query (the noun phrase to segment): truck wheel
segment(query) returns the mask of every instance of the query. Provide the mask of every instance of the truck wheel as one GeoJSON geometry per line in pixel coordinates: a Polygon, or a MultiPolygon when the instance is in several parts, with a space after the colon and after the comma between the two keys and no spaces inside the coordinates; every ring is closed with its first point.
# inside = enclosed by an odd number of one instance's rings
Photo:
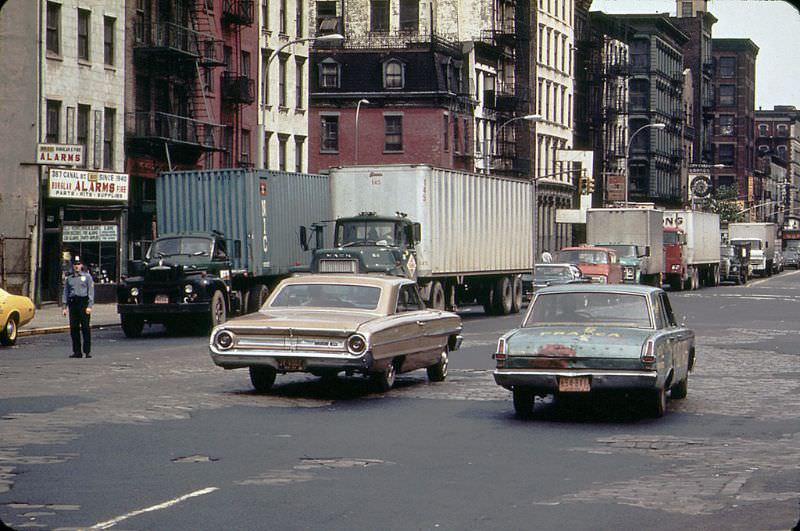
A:
{"type": "Polygon", "coordinates": [[[441,353],[439,361],[434,365],[427,367],[427,375],[429,380],[433,382],[440,382],[446,379],[448,372],[448,350],[446,345],[441,353]]]}
{"type": "Polygon", "coordinates": [[[7,346],[13,346],[16,342],[18,334],[18,324],[16,319],[14,316],[10,316],[5,324],[5,325],[0,333],[0,344],[7,346]]]}
{"type": "Polygon", "coordinates": [[[273,367],[251,366],[249,368],[249,373],[251,382],[256,391],[261,393],[268,392],[273,386],[276,376],[276,371],[273,367]]]}
{"type": "Polygon", "coordinates": [[[144,326],[144,321],[142,318],[133,316],[121,315],[121,325],[124,335],[129,338],[135,338],[140,337],[144,326]]]}
{"type": "Polygon", "coordinates": [[[215,291],[210,302],[210,310],[209,321],[210,329],[225,322],[227,318],[227,314],[224,296],[221,291],[215,291]]]}
{"type": "Polygon", "coordinates": [[[511,313],[518,313],[521,309],[523,301],[523,293],[521,277],[520,275],[514,275],[512,278],[512,294],[513,292],[511,313]]]}
{"type": "Polygon", "coordinates": [[[531,389],[524,387],[515,386],[512,391],[513,395],[513,404],[516,415],[521,418],[526,418],[532,416],[535,400],[535,396],[531,389]]]}
{"type": "Polygon", "coordinates": [[[428,306],[432,309],[437,310],[444,310],[446,302],[445,299],[445,293],[441,281],[434,281],[431,291],[431,295],[428,306]]]}
{"type": "Polygon", "coordinates": [[[719,286],[721,282],[720,271],[718,266],[714,266],[713,269],[713,273],[712,286],[719,286]]]}
{"type": "Polygon", "coordinates": [[[266,286],[262,285],[258,285],[250,288],[247,292],[247,303],[246,310],[249,314],[258,311],[267,299],[269,292],[266,286]]]}
{"type": "Polygon", "coordinates": [[[496,315],[507,315],[511,312],[513,296],[511,279],[507,276],[505,276],[498,279],[495,284],[494,295],[494,309],[496,315]]]}

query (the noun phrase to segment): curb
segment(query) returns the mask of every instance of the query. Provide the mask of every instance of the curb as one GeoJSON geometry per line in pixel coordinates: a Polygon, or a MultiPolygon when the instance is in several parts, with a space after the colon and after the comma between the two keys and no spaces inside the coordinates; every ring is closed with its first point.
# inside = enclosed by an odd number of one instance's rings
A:
{"type": "MultiPolygon", "coordinates": [[[[69,325],[61,325],[63,326],[47,327],[28,329],[19,329],[17,335],[20,337],[49,334],[56,333],[69,332],[70,329],[69,325]]],[[[114,323],[112,324],[96,324],[90,325],[91,329],[105,328],[119,326],[119,323],[114,323]]]]}

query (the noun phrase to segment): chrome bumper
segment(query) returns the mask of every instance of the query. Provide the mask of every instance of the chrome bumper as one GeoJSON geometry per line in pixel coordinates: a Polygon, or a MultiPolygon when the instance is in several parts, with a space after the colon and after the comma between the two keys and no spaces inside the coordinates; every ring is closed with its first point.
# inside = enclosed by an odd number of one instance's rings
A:
{"type": "Polygon", "coordinates": [[[216,365],[226,369],[246,368],[252,366],[269,366],[280,372],[305,372],[317,369],[359,370],[362,371],[370,369],[373,364],[372,354],[368,352],[360,356],[354,356],[344,352],[339,353],[304,351],[289,351],[269,350],[247,351],[236,350],[222,351],[212,347],[210,353],[212,360],[216,365]],[[302,368],[288,370],[281,360],[289,360],[303,359],[302,368]]]}
{"type": "Polygon", "coordinates": [[[516,386],[537,388],[546,391],[555,392],[559,389],[558,380],[562,377],[589,377],[591,390],[638,389],[653,389],[658,386],[658,371],[628,371],[593,369],[589,370],[560,370],[556,371],[545,369],[497,369],[493,372],[495,383],[509,390],[516,386]]]}

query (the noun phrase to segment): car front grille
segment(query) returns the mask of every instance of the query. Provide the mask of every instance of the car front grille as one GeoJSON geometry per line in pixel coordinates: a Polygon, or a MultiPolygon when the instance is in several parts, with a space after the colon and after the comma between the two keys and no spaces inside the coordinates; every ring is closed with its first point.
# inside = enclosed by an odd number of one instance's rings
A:
{"type": "Polygon", "coordinates": [[[332,260],[324,259],[319,261],[319,273],[358,273],[358,262],[355,260],[332,260]]]}

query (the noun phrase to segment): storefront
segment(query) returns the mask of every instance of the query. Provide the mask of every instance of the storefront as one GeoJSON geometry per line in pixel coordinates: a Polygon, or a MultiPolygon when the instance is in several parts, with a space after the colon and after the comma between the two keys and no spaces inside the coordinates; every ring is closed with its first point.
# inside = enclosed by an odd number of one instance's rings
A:
{"type": "Polygon", "coordinates": [[[114,301],[116,285],[122,271],[121,265],[127,258],[125,237],[129,184],[128,174],[56,168],[50,168],[47,173],[47,197],[44,208],[41,262],[41,295],[43,301],[59,301],[64,274],[70,271],[72,260],[78,255],[92,276],[96,285],[96,301],[101,302],[114,301]]]}

